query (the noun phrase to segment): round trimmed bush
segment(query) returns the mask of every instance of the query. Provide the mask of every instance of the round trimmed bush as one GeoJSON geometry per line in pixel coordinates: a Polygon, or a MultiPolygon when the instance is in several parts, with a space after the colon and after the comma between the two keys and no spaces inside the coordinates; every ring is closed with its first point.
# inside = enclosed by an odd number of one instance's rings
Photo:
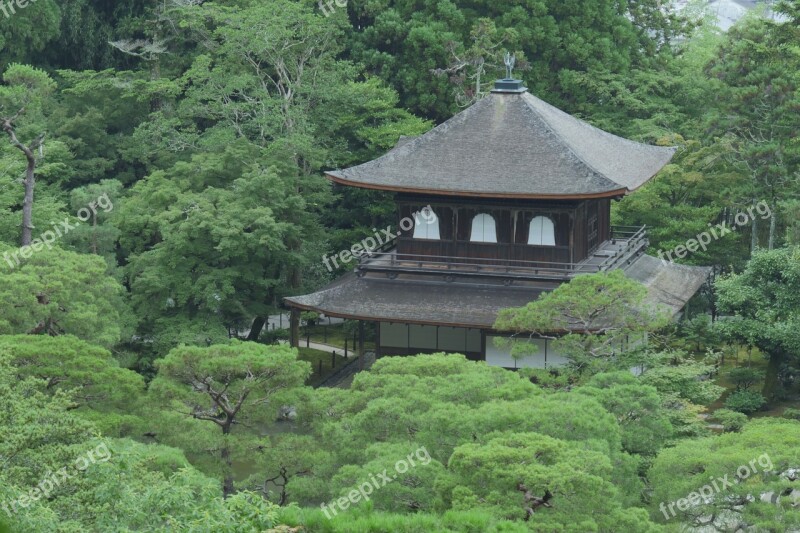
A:
{"type": "Polygon", "coordinates": [[[749,414],[757,411],[766,404],[766,399],[760,393],[746,390],[742,390],[733,393],[728,397],[725,403],[725,408],[742,413],[749,414]]]}

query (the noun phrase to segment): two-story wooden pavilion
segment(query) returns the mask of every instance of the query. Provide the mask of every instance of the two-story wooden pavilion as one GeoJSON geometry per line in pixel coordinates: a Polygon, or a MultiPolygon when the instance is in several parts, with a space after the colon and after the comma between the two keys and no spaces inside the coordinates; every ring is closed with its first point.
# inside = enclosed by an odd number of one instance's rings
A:
{"type": "Polygon", "coordinates": [[[492,342],[493,325],[500,309],[523,306],[577,275],[617,269],[648,286],[650,298],[678,313],[708,277],[707,269],[665,263],[644,253],[648,243],[645,228],[615,227],[610,224],[610,204],[642,186],[672,159],[675,148],[644,145],[609,134],[565,113],[528,93],[520,80],[499,80],[493,93],[422,136],[401,139],[396,147],[380,158],[352,168],[328,172],[329,179],[341,185],[394,192],[398,209],[398,222],[430,206],[433,213],[426,212],[425,222],[407,230],[398,229],[397,239],[370,256],[363,256],[355,270],[314,294],[286,298],[296,327],[299,310],[309,310],[336,317],[378,323],[378,356],[441,352],[458,352],[493,365],[512,367],[521,365],[541,367],[560,364],[564,360],[542,340],[539,354],[519,362],[492,342]]]}

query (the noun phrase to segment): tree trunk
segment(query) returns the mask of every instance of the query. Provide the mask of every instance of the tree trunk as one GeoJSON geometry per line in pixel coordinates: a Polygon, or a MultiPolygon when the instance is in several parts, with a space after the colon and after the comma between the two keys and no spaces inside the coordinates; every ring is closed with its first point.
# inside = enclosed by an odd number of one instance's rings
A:
{"type": "Polygon", "coordinates": [[[227,437],[230,433],[230,422],[222,427],[223,433],[223,439],[224,443],[221,449],[221,458],[224,464],[223,487],[223,498],[226,498],[234,493],[234,484],[232,468],[232,462],[227,437]]]}
{"type": "Polygon", "coordinates": [[[44,136],[42,135],[35,140],[28,146],[24,145],[17,139],[13,122],[24,112],[24,107],[13,117],[2,119],[2,128],[9,137],[13,146],[22,151],[26,158],[27,162],[26,173],[24,183],[24,192],[21,237],[21,246],[27,246],[31,244],[33,227],[32,216],[34,197],[36,163],[34,151],[41,146],[44,136]]]}
{"type": "Polygon", "coordinates": [[[249,333],[247,337],[247,341],[257,341],[262,330],[267,322],[265,317],[256,317],[253,322],[249,333]]]}
{"type": "Polygon", "coordinates": [[[770,251],[774,249],[775,235],[776,231],[777,219],[777,207],[776,202],[773,202],[771,213],[770,222],[769,235],[768,248],[770,251]]]}
{"type": "Polygon", "coordinates": [[[774,353],[770,355],[765,376],[764,386],[761,394],[769,401],[773,401],[776,392],[778,388],[779,374],[780,368],[783,358],[780,354],[774,353]]]}
{"type": "Polygon", "coordinates": [[[21,246],[27,246],[31,244],[33,227],[32,218],[32,214],[34,198],[35,180],[35,160],[31,151],[26,149],[24,151],[28,161],[24,186],[25,191],[23,203],[21,241],[21,246]]]}
{"type": "Polygon", "coordinates": [[[481,98],[481,77],[483,69],[483,65],[480,65],[476,73],[476,79],[474,101],[479,101],[481,98]]]}
{"type": "Polygon", "coordinates": [[[295,348],[299,347],[299,336],[300,314],[299,310],[295,308],[292,308],[290,314],[290,343],[291,347],[295,348]]]}
{"type": "Polygon", "coordinates": [[[751,246],[751,256],[754,254],[758,247],[758,219],[755,217],[753,217],[752,222],[751,246]]]}

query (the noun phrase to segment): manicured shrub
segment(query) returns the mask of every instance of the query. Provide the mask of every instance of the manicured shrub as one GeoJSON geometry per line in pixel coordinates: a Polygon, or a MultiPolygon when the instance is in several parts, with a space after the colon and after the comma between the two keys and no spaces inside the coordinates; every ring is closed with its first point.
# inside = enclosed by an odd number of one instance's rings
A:
{"type": "Polygon", "coordinates": [[[766,402],[764,396],[757,392],[743,390],[732,393],[725,402],[725,408],[742,413],[749,414],[759,410],[766,402]]]}
{"type": "Polygon", "coordinates": [[[783,413],[781,417],[794,420],[800,420],[800,409],[786,408],[783,413]]]}
{"type": "Polygon", "coordinates": [[[718,409],[713,414],[713,418],[723,425],[725,432],[739,432],[748,420],[748,418],[746,414],[728,409],[718,409]]]}

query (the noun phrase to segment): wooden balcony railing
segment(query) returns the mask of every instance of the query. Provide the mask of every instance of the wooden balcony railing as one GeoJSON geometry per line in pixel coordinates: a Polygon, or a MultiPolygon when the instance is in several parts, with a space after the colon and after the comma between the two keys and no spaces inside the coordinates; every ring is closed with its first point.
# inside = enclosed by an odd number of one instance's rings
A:
{"type": "MultiPolygon", "coordinates": [[[[490,258],[412,253],[398,253],[395,242],[387,243],[370,254],[362,256],[356,269],[357,274],[362,276],[370,272],[385,272],[391,279],[402,273],[425,274],[439,274],[447,277],[464,276],[496,277],[508,280],[521,279],[542,279],[565,280],[580,274],[595,273],[619,268],[643,251],[647,244],[646,228],[617,226],[612,228],[610,240],[601,244],[592,256],[581,262],[538,261],[494,257],[490,258]]],[[[490,245],[499,251],[499,255],[512,256],[513,247],[532,248],[526,245],[506,244],[490,245]]],[[[568,247],[547,247],[555,252],[565,251],[568,256],[568,247]]]]}

